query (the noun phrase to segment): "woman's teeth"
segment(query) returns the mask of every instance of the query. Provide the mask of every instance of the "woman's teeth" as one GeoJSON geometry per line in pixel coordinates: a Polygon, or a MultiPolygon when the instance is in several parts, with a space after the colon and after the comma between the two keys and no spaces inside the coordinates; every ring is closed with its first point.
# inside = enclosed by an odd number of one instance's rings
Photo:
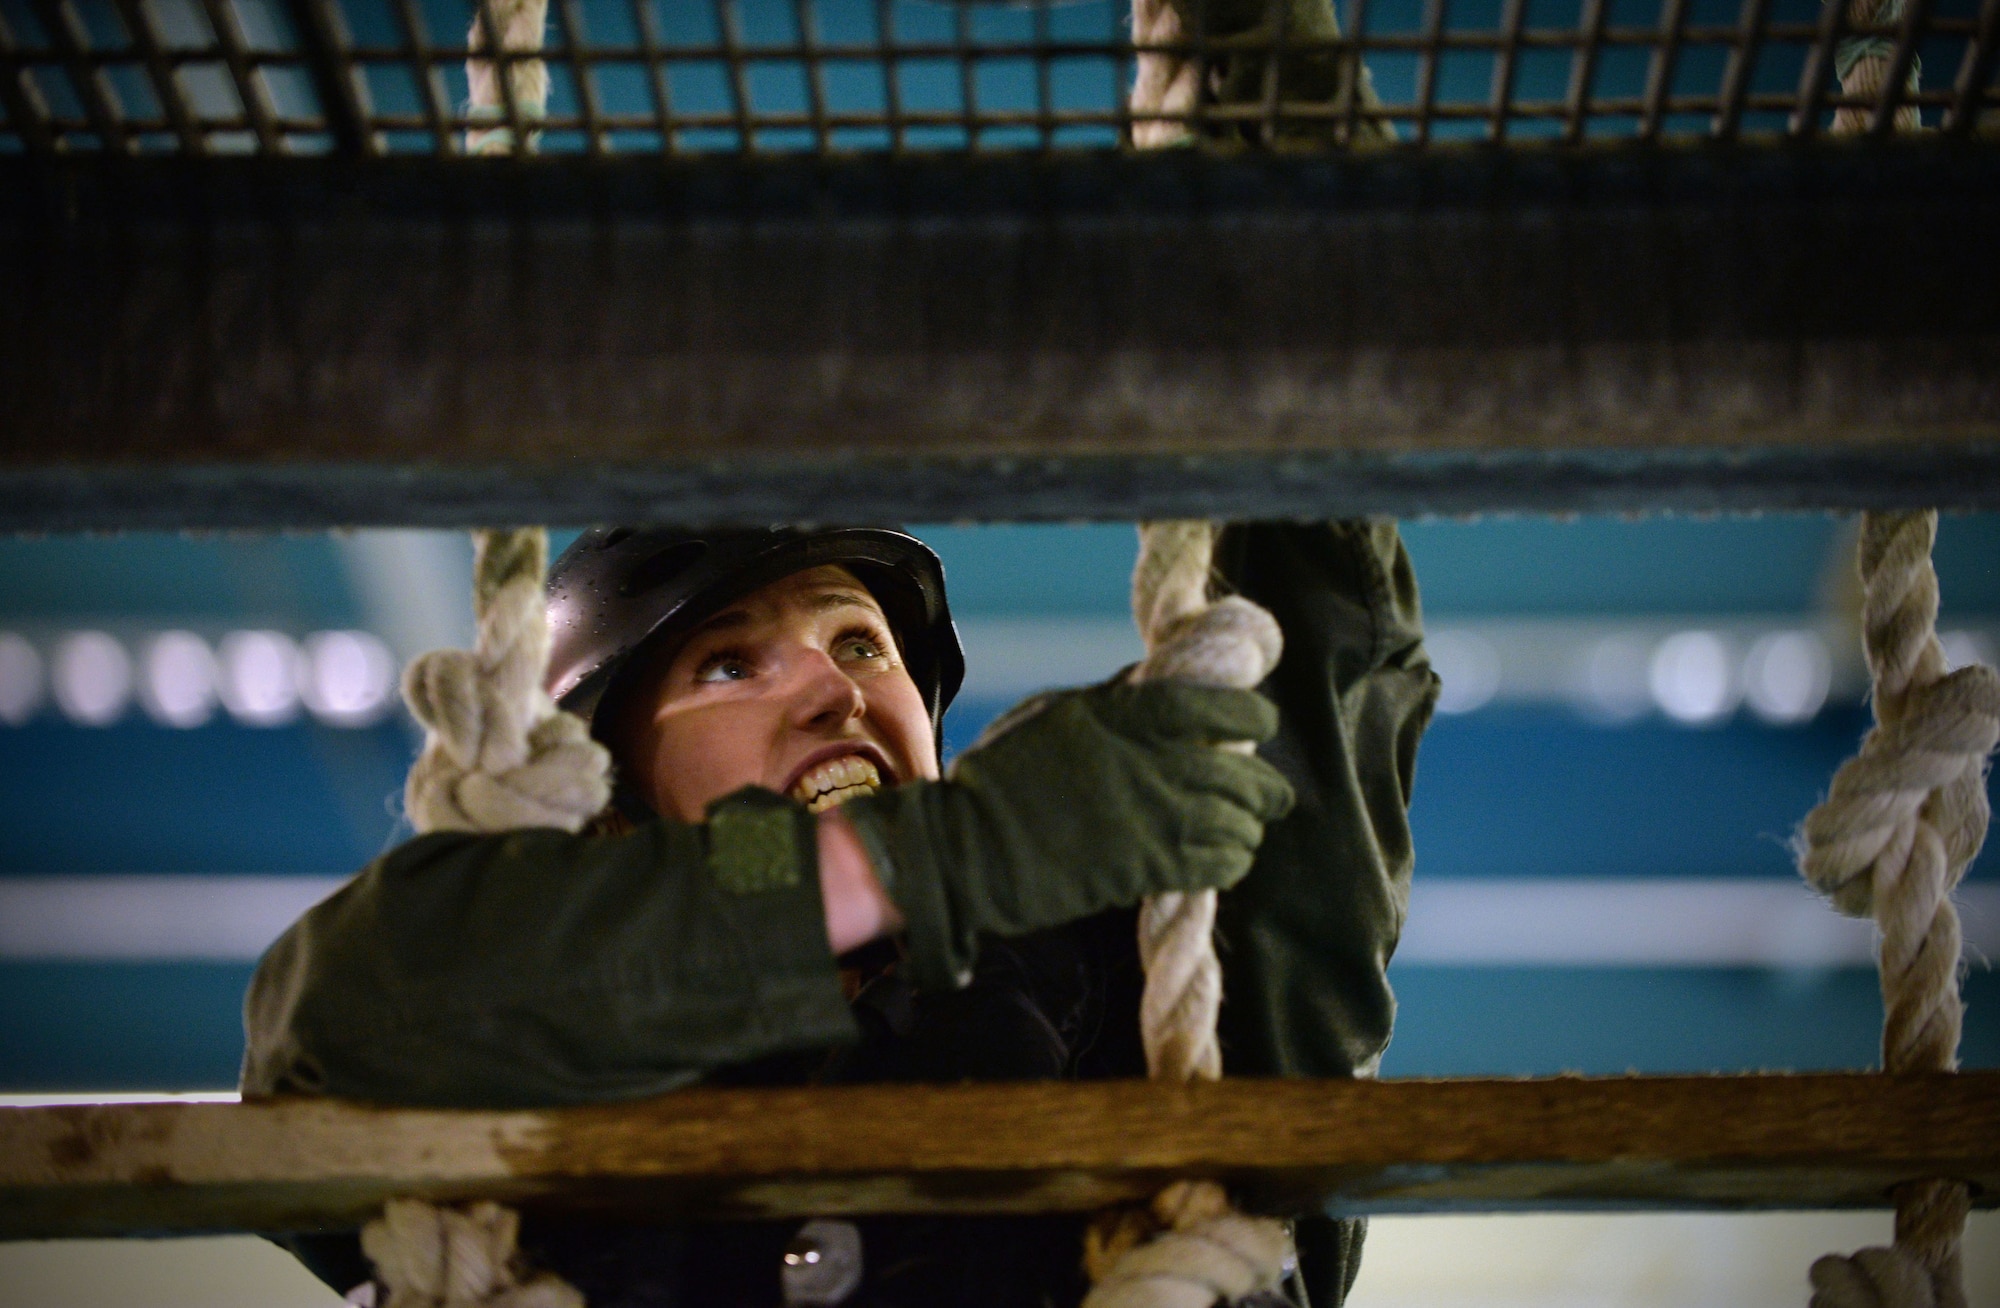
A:
{"type": "Polygon", "coordinates": [[[853,798],[873,793],[882,787],[879,772],[872,762],[858,755],[850,755],[828,761],[805,774],[793,788],[792,797],[805,805],[809,812],[817,813],[853,798]]]}

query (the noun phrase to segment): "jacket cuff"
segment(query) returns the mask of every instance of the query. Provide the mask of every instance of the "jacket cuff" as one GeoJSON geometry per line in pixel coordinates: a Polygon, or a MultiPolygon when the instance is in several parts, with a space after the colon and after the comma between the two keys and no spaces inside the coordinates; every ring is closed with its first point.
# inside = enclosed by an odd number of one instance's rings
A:
{"type": "Polygon", "coordinates": [[[829,942],[818,866],[816,818],[791,801],[766,790],[747,788],[715,802],[708,811],[706,865],[714,887],[747,950],[743,962],[758,1000],[753,1010],[789,1043],[804,1046],[850,1042],[860,1033],[840,984],[838,967],[829,942]]]}
{"type": "Polygon", "coordinates": [[[959,938],[941,872],[930,852],[937,844],[929,835],[930,804],[941,782],[914,782],[850,801],[841,807],[868,852],[877,877],[905,919],[906,963],[911,981],[921,990],[961,989],[972,978],[973,941],[959,938]]]}

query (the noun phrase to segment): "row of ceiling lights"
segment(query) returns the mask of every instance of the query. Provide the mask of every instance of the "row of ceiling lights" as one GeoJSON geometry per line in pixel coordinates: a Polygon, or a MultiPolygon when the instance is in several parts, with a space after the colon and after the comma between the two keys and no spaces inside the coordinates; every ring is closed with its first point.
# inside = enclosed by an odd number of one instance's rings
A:
{"type": "MultiPolygon", "coordinates": [[[[101,630],[65,633],[44,651],[18,633],[0,631],[0,723],[22,726],[52,702],[65,719],[83,726],[108,726],[128,716],[135,704],[161,726],[199,728],[221,713],[247,726],[268,727],[289,724],[305,713],[332,727],[363,727],[379,721],[396,706],[397,660],[380,639],[364,631],[321,631],[299,641],[274,630],[233,630],[213,644],[189,630],[158,631],[128,644],[101,630]]],[[[1580,646],[1561,695],[1595,721],[1629,723],[1656,711],[1689,727],[1720,724],[1744,708],[1765,724],[1794,725],[1810,722],[1826,704],[1834,681],[1834,660],[1825,638],[1810,629],[1768,631],[1747,641],[1731,634],[1694,628],[1665,635],[1614,631],[1580,646]]],[[[1509,686],[1509,652],[1478,630],[1446,627],[1431,632],[1426,645],[1443,684],[1439,711],[1466,714],[1498,701],[1542,697],[1509,686]]],[[[1977,634],[1946,633],[1947,657],[1954,665],[1993,655],[1977,634]]]]}
{"type": "MultiPolygon", "coordinates": [[[[1826,704],[1832,686],[1832,658],[1824,640],[1812,631],[1779,631],[1760,636],[1747,647],[1715,631],[1691,630],[1664,635],[1615,631],[1578,644],[1562,672],[1552,679],[1542,667],[1525,677],[1518,653],[1480,631],[1446,628],[1430,633],[1425,645],[1442,683],[1438,709],[1444,715],[1468,714],[1498,702],[1566,701],[1593,721],[1610,725],[1630,723],[1657,711],[1673,721],[1690,727],[1720,724],[1746,704],[1758,719],[1775,726],[1810,722],[1826,704]]],[[[1546,656],[1539,648],[1527,657],[1546,656]]]]}
{"type": "Polygon", "coordinates": [[[1720,724],[1746,706],[1757,719],[1776,726],[1810,722],[1827,703],[1833,681],[1833,659],[1826,640],[1811,630],[1773,630],[1746,642],[1720,632],[1698,629],[1673,632],[1612,631],[1579,642],[1554,677],[1544,668],[1526,669],[1518,666],[1523,658],[1546,660],[1545,648],[1516,653],[1503,636],[1447,627],[1430,633],[1425,644],[1442,684],[1438,710],[1447,715],[1473,712],[1497,701],[1564,700],[1592,720],[1611,725],[1633,722],[1656,711],[1688,727],[1720,724]]]}
{"type": "MultiPolygon", "coordinates": [[[[1675,631],[1615,630],[1576,640],[1566,653],[1553,658],[1546,642],[1518,642],[1504,630],[1443,627],[1430,633],[1425,644],[1442,683],[1439,711],[1448,714],[1469,713],[1495,702],[1551,700],[1568,703],[1593,721],[1618,726],[1657,713],[1682,726],[1703,727],[1724,724],[1743,709],[1770,726],[1794,726],[1811,722],[1827,704],[1837,681],[1834,653],[1823,633],[1809,629],[1773,629],[1755,633],[1694,628],[1675,631]]],[[[1991,640],[1981,632],[1951,630],[1940,635],[1949,666],[1995,659],[1991,640]]]]}
{"type": "Polygon", "coordinates": [[[104,631],[82,630],[63,634],[44,650],[18,633],[0,631],[0,722],[18,727],[38,716],[51,701],[65,719],[78,725],[103,728],[126,718],[137,705],[154,723],[175,728],[198,728],[222,714],[245,726],[285,726],[305,714],[332,727],[365,727],[382,719],[395,707],[397,662],[381,639],[362,631],[321,631],[300,641],[271,629],[231,631],[213,643],[184,629],[155,632],[129,644],[104,631]]]}
{"type": "Polygon", "coordinates": [[[1825,639],[1811,630],[1778,631],[1761,636],[1744,649],[1712,630],[1675,632],[1651,648],[1610,638],[1593,648],[1585,665],[1585,707],[1613,722],[1634,719],[1655,708],[1671,720],[1690,727],[1719,724],[1745,705],[1759,721],[1780,726],[1805,724],[1816,717],[1827,701],[1832,684],[1833,660],[1825,639]]]}

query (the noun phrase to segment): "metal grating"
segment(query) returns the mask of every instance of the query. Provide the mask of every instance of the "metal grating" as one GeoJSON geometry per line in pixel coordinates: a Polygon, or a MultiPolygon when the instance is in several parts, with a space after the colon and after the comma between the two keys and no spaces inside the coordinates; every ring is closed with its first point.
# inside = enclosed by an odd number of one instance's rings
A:
{"type": "MultiPolygon", "coordinates": [[[[1837,107],[1867,107],[1877,132],[1890,131],[1898,105],[1916,105],[1926,126],[1961,135],[2000,119],[2000,0],[1909,0],[1894,25],[1850,27],[1844,6],[1807,0],[1342,0],[1340,38],[1315,38],[1298,28],[1299,0],[1183,0],[1191,34],[1178,43],[1135,48],[1124,3],[947,4],[918,0],[551,0],[546,31],[547,106],[537,134],[542,153],[802,153],[1103,150],[1131,143],[1134,121],[1124,102],[1137,55],[1150,50],[1193,59],[1215,89],[1182,118],[1200,135],[1248,142],[1334,145],[1387,139],[1416,148],[1464,142],[1551,143],[1805,137],[1825,131],[1837,107]],[[1885,78],[1881,103],[1843,96],[1834,74],[1837,49],[1851,41],[1879,42],[1897,70],[1922,69],[1916,91],[1901,75],[1885,78]],[[1373,92],[1350,94],[1356,62],[1366,69],[1373,92]]],[[[0,152],[461,154],[465,130],[496,126],[468,111],[468,33],[487,0],[0,0],[0,152]]],[[[503,119],[531,127],[504,77],[503,119]]]]}

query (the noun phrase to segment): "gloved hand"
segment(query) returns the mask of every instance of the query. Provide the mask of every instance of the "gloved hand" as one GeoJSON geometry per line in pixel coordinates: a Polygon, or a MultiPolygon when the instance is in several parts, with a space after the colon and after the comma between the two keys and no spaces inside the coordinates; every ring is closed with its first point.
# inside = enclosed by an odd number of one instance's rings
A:
{"type": "Polygon", "coordinates": [[[1255,757],[1214,748],[1219,742],[1269,739],[1278,727],[1276,709],[1256,692],[1161,682],[1138,685],[1112,684],[1061,694],[1002,734],[961,756],[948,781],[910,783],[847,802],[841,809],[867,846],[885,886],[907,919],[910,964],[919,987],[964,984],[982,931],[1012,936],[1067,922],[1159,892],[1229,887],[1247,873],[1266,824],[1290,811],[1293,790],[1276,769],[1255,757]]]}

